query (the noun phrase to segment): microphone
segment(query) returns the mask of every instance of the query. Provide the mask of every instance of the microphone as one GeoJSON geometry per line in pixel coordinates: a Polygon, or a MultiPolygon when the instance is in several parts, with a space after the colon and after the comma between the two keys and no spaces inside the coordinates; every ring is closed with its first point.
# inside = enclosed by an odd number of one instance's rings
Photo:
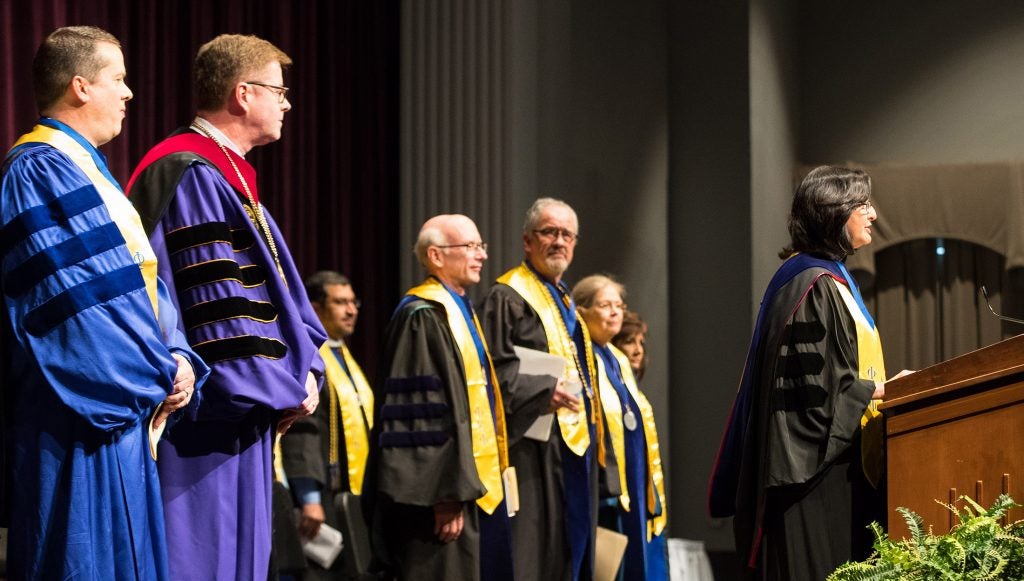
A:
{"type": "Polygon", "coordinates": [[[1024,325],[1024,320],[1014,318],[1002,315],[995,312],[989,300],[986,288],[983,284],[980,288],[981,292],[990,311],[994,316],[1002,320],[1018,324],[1024,325]]]}

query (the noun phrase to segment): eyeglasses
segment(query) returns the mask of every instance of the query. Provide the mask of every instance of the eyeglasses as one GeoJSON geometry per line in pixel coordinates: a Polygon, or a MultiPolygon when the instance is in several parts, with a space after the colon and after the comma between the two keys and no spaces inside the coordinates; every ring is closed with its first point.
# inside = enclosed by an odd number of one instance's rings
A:
{"type": "Polygon", "coordinates": [[[873,203],[869,200],[859,206],[859,210],[861,215],[867,216],[873,208],[873,203]]]}
{"type": "Polygon", "coordinates": [[[627,303],[621,302],[602,302],[594,305],[594,307],[600,310],[605,311],[618,310],[624,312],[628,307],[627,303]]]}
{"type": "Polygon", "coordinates": [[[289,88],[284,86],[273,85],[255,81],[245,81],[244,84],[260,86],[268,89],[277,95],[279,104],[283,104],[285,102],[289,88]]]}
{"type": "Polygon", "coordinates": [[[460,248],[466,248],[468,252],[473,252],[479,250],[485,253],[487,252],[488,244],[484,242],[469,242],[469,243],[449,245],[437,245],[436,247],[441,249],[460,248]]]}
{"type": "Polygon", "coordinates": [[[552,242],[556,240],[560,237],[565,239],[568,244],[578,240],[579,235],[569,230],[552,227],[548,227],[550,228],[538,229],[531,231],[541,238],[552,242]]]}

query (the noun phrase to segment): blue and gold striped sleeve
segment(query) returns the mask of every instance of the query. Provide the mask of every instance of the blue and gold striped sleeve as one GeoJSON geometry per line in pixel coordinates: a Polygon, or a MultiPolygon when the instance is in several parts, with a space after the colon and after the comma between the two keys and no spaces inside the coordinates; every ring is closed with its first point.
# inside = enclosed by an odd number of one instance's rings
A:
{"type": "Polygon", "coordinates": [[[15,342],[13,357],[19,374],[41,374],[60,400],[88,422],[103,430],[115,430],[137,422],[170,392],[176,365],[166,347],[138,265],[134,262],[98,191],[67,157],[49,146],[23,148],[5,167],[0,205],[0,250],[4,299],[15,342]]]}

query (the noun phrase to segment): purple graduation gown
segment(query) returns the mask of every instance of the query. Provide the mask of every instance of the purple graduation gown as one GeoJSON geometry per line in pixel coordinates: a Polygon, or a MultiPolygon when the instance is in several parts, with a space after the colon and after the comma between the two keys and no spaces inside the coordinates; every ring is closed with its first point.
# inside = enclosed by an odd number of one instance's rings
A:
{"type": "Polygon", "coordinates": [[[279,252],[284,281],[279,274],[267,243],[248,215],[241,192],[235,190],[213,164],[196,154],[176,153],[159,159],[134,176],[129,196],[145,219],[154,218],[150,240],[160,262],[159,277],[166,283],[181,312],[186,338],[213,368],[198,413],[179,422],[160,446],[158,463],[164,499],[172,579],[267,579],[271,548],[272,449],[277,422],[283,411],[298,406],[306,396],[304,384],[310,370],[320,382],[324,367],[317,351],[326,336],[307,298],[283,237],[268,213],[266,218],[279,252]],[[152,207],[164,208],[154,216],[152,207]]]}

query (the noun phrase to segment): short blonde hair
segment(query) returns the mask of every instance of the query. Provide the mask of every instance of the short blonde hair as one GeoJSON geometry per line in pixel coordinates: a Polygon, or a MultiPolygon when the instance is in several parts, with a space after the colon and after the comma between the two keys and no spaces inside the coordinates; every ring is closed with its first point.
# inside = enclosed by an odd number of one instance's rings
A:
{"type": "Polygon", "coordinates": [[[252,35],[241,35],[225,34],[218,36],[200,47],[194,63],[194,88],[198,109],[202,111],[216,111],[224,107],[231,92],[237,83],[246,80],[244,75],[249,75],[275,61],[279,63],[283,69],[292,64],[290,57],[270,42],[252,35]]]}

